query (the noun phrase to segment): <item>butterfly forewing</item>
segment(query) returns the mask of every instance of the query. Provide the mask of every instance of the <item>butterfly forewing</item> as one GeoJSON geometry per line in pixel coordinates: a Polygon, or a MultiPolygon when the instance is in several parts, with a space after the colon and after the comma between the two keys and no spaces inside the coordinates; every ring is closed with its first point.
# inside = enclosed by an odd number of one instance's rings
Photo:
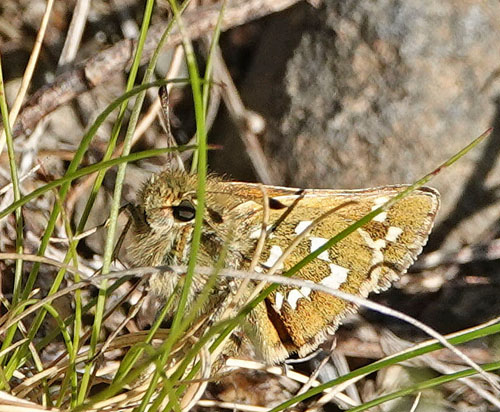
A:
{"type": "MultiPolygon", "coordinates": [[[[312,262],[299,271],[297,277],[359,296],[367,296],[369,292],[385,289],[405,271],[419,253],[426,242],[439,205],[438,193],[431,189],[424,188],[414,192],[321,254],[312,262]]],[[[270,208],[270,228],[258,271],[265,272],[274,265],[298,235],[310,228],[298,245],[292,249],[279,269],[286,271],[333,237],[404,189],[400,187],[386,187],[361,191],[306,191],[297,195],[295,189],[272,188],[269,192],[278,207],[270,208]]],[[[343,317],[354,309],[353,305],[327,294],[309,289],[281,286],[254,311],[249,320],[259,348],[268,361],[274,362],[287,358],[290,353],[307,354],[326,338],[327,334],[334,332],[343,317]]],[[[258,238],[262,219],[262,209],[256,208],[253,216],[247,219],[253,223],[247,236],[258,238]]]]}

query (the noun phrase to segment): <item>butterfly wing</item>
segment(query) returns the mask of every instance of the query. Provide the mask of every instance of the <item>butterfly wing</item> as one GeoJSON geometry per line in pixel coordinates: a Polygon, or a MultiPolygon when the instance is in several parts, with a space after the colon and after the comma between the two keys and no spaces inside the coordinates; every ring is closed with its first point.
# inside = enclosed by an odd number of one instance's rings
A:
{"type": "MultiPolygon", "coordinates": [[[[362,297],[386,288],[403,274],[421,251],[426,242],[439,206],[439,195],[434,189],[420,188],[337,243],[299,271],[297,277],[362,297]]],[[[285,259],[280,272],[288,270],[317,248],[368,213],[402,191],[406,187],[388,187],[354,191],[308,190],[300,192],[296,189],[280,188],[266,186],[265,190],[272,200],[270,204],[270,222],[279,222],[268,236],[265,248],[261,256],[259,270],[266,272],[287,249],[294,239],[318,218],[317,222],[285,259]]],[[[251,335],[266,360],[272,363],[283,360],[293,353],[303,356],[310,352],[335,331],[343,318],[356,309],[354,305],[324,293],[305,288],[298,288],[282,285],[252,312],[249,318],[251,335]]],[[[248,220],[250,233],[259,233],[262,221],[262,208],[254,208],[255,212],[248,220]]],[[[257,185],[251,185],[253,201],[262,198],[262,189],[257,185]]],[[[248,187],[239,187],[235,182],[234,193],[248,193],[248,187]]]]}

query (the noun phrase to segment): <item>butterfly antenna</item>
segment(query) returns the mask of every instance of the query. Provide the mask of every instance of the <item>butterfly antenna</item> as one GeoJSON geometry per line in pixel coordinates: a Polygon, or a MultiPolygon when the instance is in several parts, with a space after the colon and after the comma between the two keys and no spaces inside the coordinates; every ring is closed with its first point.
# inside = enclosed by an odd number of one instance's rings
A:
{"type": "MultiPolygon", "coordinates": [[[[171,128],[168,90],[167,86],[164,85],[159,88],[159,95],[162,111],[161,109],[162,114],[160,117],[162,126],[166,134],[168,147],[176,147],[177,143],[172,133],[171,128]]],[[[178,152],[174,151],[167,154],[171,169],[185,171],[184,164],[178,152]]]]}

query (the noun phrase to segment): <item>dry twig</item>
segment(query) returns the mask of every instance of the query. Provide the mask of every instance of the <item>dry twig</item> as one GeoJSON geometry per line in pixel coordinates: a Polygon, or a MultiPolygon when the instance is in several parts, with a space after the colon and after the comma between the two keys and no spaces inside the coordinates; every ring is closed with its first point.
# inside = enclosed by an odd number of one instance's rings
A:
{"type": "MultiPolygon", "coordinates": [[[[122,73],[129,67],[135,48],[135,40],[124,39],[113,46],[99,53],[71,70],[57,77],[53,83],[37,91],[24,106],[13,128],[13,137],[23,134],[30,134],[38,122],[44,117],[62,105],[70,101],[79,95],[92,89],[103,82],[107,81],[117,73],[122,73]]],[[[298,2],[298,0],[242,0],[230,2],[225,10],[222,26],[222,30],[227,30],[278,11],[283,10],[298,2]]],[[[199,8],[186,12],[183,20],[188,34],[193,40],[213,31],[219,17],[220,5],[216,4],[199,8]]],[[[142,55],[144,63],[150,58],[164,29],[164,24],[158,24],[151,27],[142,55]]],[[[181,44],[181,36],[179,32],[174,30],[165,43],[165,47],[173,47],[181,44]]]]}

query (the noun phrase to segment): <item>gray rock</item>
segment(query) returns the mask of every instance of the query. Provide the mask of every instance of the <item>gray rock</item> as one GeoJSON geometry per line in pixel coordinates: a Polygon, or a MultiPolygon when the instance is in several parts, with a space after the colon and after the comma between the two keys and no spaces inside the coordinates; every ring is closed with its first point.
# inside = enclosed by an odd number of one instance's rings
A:
{"type": "MultiPolygon", "coordinates": [[[[262,138],[264,148],[278,177],[276,183],[303,187],[352,188],[412,182],[427,173],[498,121],[498,104],[495,100],[499,93],[500,9],[491,1],[402,2],[395,0],[374,2],[326,1],[319,10],[305,4],[269,19],[251,69],[241,89],[243,98],[250,108],[262,114],[268,122],[267,133],[262,138]]],[[[500,168],[496,165],[500,136],[498,130],[481,146],[431,181],[443,194],[443,205],[434,239],[434,246],[459,247],[462,243],[482,240],[500,212],[495,189],[500,181],[500,168]]]]}

